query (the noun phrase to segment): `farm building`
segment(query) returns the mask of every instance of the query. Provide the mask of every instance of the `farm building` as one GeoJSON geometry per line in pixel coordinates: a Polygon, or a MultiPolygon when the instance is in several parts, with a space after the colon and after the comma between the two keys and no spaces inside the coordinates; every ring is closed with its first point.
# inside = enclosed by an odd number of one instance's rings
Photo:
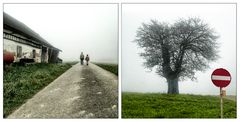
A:
{"type": "Polygon", "coordinates": [[[12,57],[13,62],[26,62],[47,63],[56,63],[62,60],[58,58],[58,55],[61,50],[57,48],[56,48],[49,43],[38,34],[21,22],[12,17],[6,13],[4,11],[3,16],[3,44],[4,60],[4,64],[9,58],[9,56],[12,57]]]}

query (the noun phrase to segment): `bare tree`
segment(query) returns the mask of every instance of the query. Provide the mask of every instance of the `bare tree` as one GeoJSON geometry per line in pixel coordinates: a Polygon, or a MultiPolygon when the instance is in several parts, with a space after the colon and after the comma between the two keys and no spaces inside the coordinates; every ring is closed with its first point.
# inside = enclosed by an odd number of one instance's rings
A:
{"type": "Polygon", "coordinates": [[[144,24],[138,29],[136,38],[135,42],[137,42],[138,46],[144,49],[144,52],[139,55],[144,57],[146,61],[144,63],[145,67],[151,69],[156,68],[156,72],[161,76],[166,78],[168,85],[168,94],[179,94],[178,83],[179,80],[183,80],[185,78],[191,78],[192,80],[196,79],[194,75],[196,71],[203,71],[208,68],[209,62],[214,61],[219,57],[217,53],[218,45],[216,41],[218,37],[212,28],[210,28],[208,24],[204,23],[201,19],[197,18],[190,18],[186,19],[180,19],[173,24],[161,23],[155,20],[151,20],[150,24],[144,24]]]}

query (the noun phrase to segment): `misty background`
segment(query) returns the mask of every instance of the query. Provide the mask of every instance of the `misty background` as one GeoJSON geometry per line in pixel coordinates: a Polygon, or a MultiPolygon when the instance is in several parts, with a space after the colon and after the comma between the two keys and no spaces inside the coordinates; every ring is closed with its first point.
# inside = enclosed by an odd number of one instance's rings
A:
{"type": "Polygon", "coordinates": [[[118,63],[118,4],[4,4],[4,11],[8,14],[26,25],[36,32],[42,37],[55,47],[61,50],[59,57],[65,61],[79,61],[79,56],[82,51],[84,55],[89,54],[90,58],[90,61],[108,63],[118,63]]]}
{"type": "Polygon", "coordinates": [[[236,81],[236,5],[234,4],[123,4],[122,7],[122,75],[122,91],[135,92],[156,92],[167,93],[167,86],[166,79],[157,75],[154,70],[150,72],[150,71],[143,66],[144,58],[139,56],[139,53],[143,51],[141,48],[138,48],[137,44],[133,41],[136,37],[136,30],[140,27],[142,23],[149,23],[152,18],[161,22],[166,22],[171,24],[180,18],[198,17],[208,24],[212,28],[214,28],[217,33],[220,37],[217,41],[220,43],[219,52],[220,58],[215,62],[210,63],[209,68],[204,72],[196,72],[195,76],[197,77],[197,81],[192,81],[188,79],[179,82],[179,93],[193,94],[212,95],[219,95],[219,88],[214,85],[211,80],[211,75],[213,71],[217,68],[223,68],[227,69],[230,73],[232,77],[231,83],[226,88],[226,95],[236,95],[236,90],[237,86],[236,81]]]}

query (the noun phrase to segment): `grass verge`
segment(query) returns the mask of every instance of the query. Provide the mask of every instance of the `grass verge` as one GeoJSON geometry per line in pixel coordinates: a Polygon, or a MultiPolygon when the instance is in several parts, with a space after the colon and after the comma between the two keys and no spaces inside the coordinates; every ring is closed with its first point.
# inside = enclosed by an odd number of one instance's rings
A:
{"type": "MultiPolygon", "coordinates": [[[[156,93],[133,93],[123,92],[122,95],[122,117],[125,118],[220,118],[220,101],[218,97],[211,96],[191,95],[184,94],[176,95],[172,95],[156,93]]],[[[224,113],[224,118],[236,118],[236,102],[231,100],[224,99],[224,113]]]]}
{"type": "Polygon", "coordinates": [[[67,61],[69,62],[64,62],[64,64],[68,64],[73,66],[74,65],[78,63],[80,61],[67,61]]]}
{"type": "Polygon", "coordinates": [[[104,69],[118,76],[118,65],[117,64],[113,64],[101,63],[93,63],[104,69]]]}
{"type": "Polygon", "coordinates": [[[4,88],[3,95],[4,99],[3,100],[3,108],[4,116],[3,114],[4,119],[6,117],[19,107],[35,94],[46,86],[63,73],[72,66],[72,65],[68,63],[58,64],[49,64],[43,63],[45,64],[34,64],[26,66],[15,66],[9,67],[9,69],[3,72],[3,90],[4,88]]]}

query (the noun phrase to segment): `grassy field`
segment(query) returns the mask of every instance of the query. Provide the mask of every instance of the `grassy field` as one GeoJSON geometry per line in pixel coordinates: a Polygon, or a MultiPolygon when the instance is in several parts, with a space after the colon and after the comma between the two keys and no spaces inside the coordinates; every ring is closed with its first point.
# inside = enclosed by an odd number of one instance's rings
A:
{"type": "Polygon", "coordinates": [[[116,75],[118,76],[118,65],[117,64],[113,64],[101,63],[93,63],[104,69],[111,72],[116,75]]]}
{"type": "Polygon", "coordinates": [[[34,64],[26,66],[13,66],[8,68],[8,70],[4,71],[3,78],[3,86],[4,92],[3,90],[4,103],[3,108],[4,106],[4,115],[2,116],[6,117],[16,109],[19,107],[40,90],[44,88],[46,86],[63,73],[73,65],[75,63],[64,63],[62,64],[34,64]]]}
{"type": "MultiPolygon", "coordinates": [[[[220,118],[220,101],[218,97],[212,96],[189,95],[184,94],[178,95],[172,95],[156,93],[133,93],[123,92],[122,95],[122,117],[125,118],[220,118]]],[[[231,100],[224,99],[224,118],[236,118],[236,102],[231,100]]]]}

